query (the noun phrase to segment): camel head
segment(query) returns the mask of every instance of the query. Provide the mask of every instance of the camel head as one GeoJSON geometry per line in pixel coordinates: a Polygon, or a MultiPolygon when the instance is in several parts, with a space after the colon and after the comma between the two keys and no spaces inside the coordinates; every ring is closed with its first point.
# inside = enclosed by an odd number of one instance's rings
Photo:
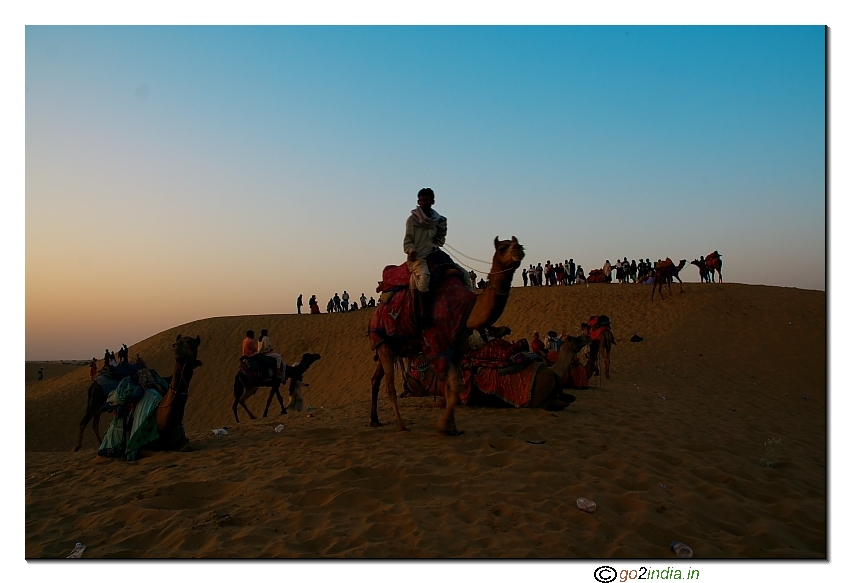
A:
{"type": "Polygon", "coordinates": [[[523,246],[519,243],[515,236],[508,240],[499,240],[498,235],[494,240],[494,245],[496,252],[494,258],[494,267],[504,270],[515,269],[519,268],[525,255],[523,246]]]}
{"type": "Polygon", "coordinates": [[[179,360],[185,360],[194,361],[194,366],[197,367],[202,365],[201,361],[197,360],[198,347],[199,347],[201,340],[199,334],[196,338],[188,337],[183,337],[179,333],[173,346],[175,350],[175,357],[179,360]]]}

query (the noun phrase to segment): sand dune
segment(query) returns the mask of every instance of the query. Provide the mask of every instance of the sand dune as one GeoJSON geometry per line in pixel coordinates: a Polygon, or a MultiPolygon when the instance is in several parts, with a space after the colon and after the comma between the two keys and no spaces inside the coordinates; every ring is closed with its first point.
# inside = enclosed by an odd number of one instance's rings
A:
{"type": "MultiPolygon", "coordinates": [[[[158,454],[135,463],[98,458],[94,436],[89,428],[81,452],[71,454],[84,408],[89,369],[84,365],[38,383],[28,381],[26,399],[26,557],[65,557],[79,540],[88,546],[85,557],[673,557],[667,546],[673,539],[688,542],[697,557],[825,557],[826,548],[826,398],[825,293],[817,291],[735,284],[689,285],[666,300],[650,302],[648,286],[602,285],[566,288],[515,288],[499,324],[512,326],[514,339],[551,329],[578,333],[579,323],[595,312],[610,315],[617,341],[612,354],[611,380],[576,394],[578,400],[564,412],[459,408],[457,421],[466,434],[457,438],[440,437],[435,430],[437,414],[427,398],[400,401],[411,432],[397,435],[393,425],[369,429],[369,379],[375,367],[365,331],[371,310],[329,315],[264,315],[211,318],[178,326],[130,347],[163,375],[172,372],[171,344],[178,333],[202,336],[199,357],[204,363],[192,381],[185,425],[195,452],[158,454]],[[276,402],[269,418],[235,424],[231,413],[233,376],[244,330],[265,328],[288,363],[307,350],[323,355],[306,376],[305,400],[315,411],[279,416],[276,402]],[[595,500],[599,510],[589,515],[576,509],[577,495],[595,500]],[[227,436],[213,437],[210,429],[227,427],[227,436]],[[627,342],[636,331],[645,341],[627,342]]],[[[248,402],[254,414],[261,414],[268,391],[264,388],[248,402]]],[[[383,392],[379,405],[383,422],[393,419],[383,392]]]]}

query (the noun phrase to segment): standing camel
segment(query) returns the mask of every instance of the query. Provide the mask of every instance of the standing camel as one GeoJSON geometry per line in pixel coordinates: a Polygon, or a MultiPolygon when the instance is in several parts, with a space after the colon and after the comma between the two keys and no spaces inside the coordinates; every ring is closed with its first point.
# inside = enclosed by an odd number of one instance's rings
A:
{"type": "MultiPolygon", "coordinates": [[[[310,353],[303,353],[300,362],[295,363],[291,366],[286,366],[283,378],[274,375],[270,376],[266,375],[259,379],[252,379],[241,368],[234,378],[234,402],[232,408],[237,423],[239,422],[237,409],[240,404],[252,419],[256,419],[245,403],[247,399],[255,394],[260,387],[271,387],[264,412],[262,417],[267,417],[270,406],[274,397],[276,397],[281,407],[281,415],[287,414],[280,391],[280,386],[287,380],[292,380],[300,383],[303,379],[303,375],[312,364],[321,358],[320,354],[310,353]]],[[[294,397],[297,386],[291,381],[289,391],[290,397],[294,397]]]]}
{"type": "Polygon", "coordinates": [[[609,372],[610,368],[610,353],[615,341],[612,331],[606,327],[601,333],[598,339],[591,341],[588,357],[587,368],[587,375],[588,381],[595,374],[601,376],[599,371],[598,360],[600,355],[604,363],[605,380],[610,380],[609,372]]]}
{"type": "Polygon", "coordinates": [[[667,282],[668,288],[668,292],[672,293],[671,288],[672,279],[675,277],[680,282],[680,293],[683,293],[683,283],[678,273],[687,265],[687,260],[682,259],[677,266],[672,264],[672,260],[668,259],[654,269],[654,278],[651,299],[653,301],[656,287],[658,287],[661,298],[663,301],[663,284],[667,282]]]}
{"type": "Polygon", "coordinates": [[[710,282],[708,269],[705,260],[699,260],[695,259],[689,263],[698,267],[699,271],[700,279],[701,283],[706,283],[710,282]]]}
{"type": "Polygon", "coordinates": [[[721,255],[716,251],[715,251],[707,256],[706,257],[706,266],[710,275],[712,284],[715,282],[714,275],[715,270],[716,270],[721,284],[723,281],[722,275],[721,271],[722,265],[721,255]]]}
{"type": "MultiPolygon", "coordinates": [[[[395,320],[400,314],[390,314],[391,303],[383,301],[370,322],[369,335],[379,363],[372,377],[372,387],[370,421],[370,427],[382,426],[377,411],[377,400],[381,380],[385,378],[386,391],[395,414],[398,431],[408,431],[400,414],[395,386],[394,364],[398,356],[413,357],[422,350],[423,343],[427,349],[436,350],[433,344],[423,341],[432,329],[448,328],[457,331],[450,346],[441,346],[439,352],[429,356],[436,359],[444,356],[447,360],[447,378],[446,407],[437,424],[438,430],[445,435],[455,436],[461,433],[457,428],[454,413],[463,386],[460,365],[462,357],[469,349],[469,336],[473,330],[483,335],[487,327],[492,326],[503,313],[510,291],[512,277],[525,255],[523,248],[513,236],[511,240],[499,240],[497,236],[494,241],[495,253],[487,282],[480,294],[476,295],[464,287],[461,291],[457,272],[445,278],[439,288],[435,290],[433,325],[425,329],[415,326],[404,338],[384,336],[377,332],[382,317],[388,314],[395,320]]],[[[405,289],[395,293],[404,295],[402,301],[411,293],[405,289]]]]}

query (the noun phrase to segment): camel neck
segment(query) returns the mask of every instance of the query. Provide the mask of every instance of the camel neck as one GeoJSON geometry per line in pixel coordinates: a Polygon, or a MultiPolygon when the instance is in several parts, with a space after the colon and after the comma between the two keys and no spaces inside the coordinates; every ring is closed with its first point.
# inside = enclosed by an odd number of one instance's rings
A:
{"type": "Polygon", "coordinates": [[[175,366],[171,384],[171,389],[178,393],[187,393],[189,384],[193,376],[194,366],[190,363],[190,359],[177,359],[175,362],[175,366]]]}

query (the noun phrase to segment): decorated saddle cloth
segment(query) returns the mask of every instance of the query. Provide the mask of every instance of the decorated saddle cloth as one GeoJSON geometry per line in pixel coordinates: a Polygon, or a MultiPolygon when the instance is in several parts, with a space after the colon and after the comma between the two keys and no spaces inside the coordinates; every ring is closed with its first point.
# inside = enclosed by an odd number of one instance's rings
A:
{"type": "MultiPolygon", "coordinates": [[[[389,291],[395,291],[409,288],[411,273],[406,262],[400,265],[388,265],[383,270],[381,284],[377,291],[381,293],[389,291]]],[[[430,253],[426,259],[430,274],[431,289],[438,289],[445,276],[447,271],[452,268],[460,270],[460,269],[445,252],[440,249],[436,249],[430,253]]]]}
{"type": "Polygon", "coordinates": [[[101,388],[105,396],[109,394],[116,389],[121,381],[138,372],[142,367],[138,365],[122,362],[112,369],[103,372],[94,379],[101,388]]]}
{"type": "Polygon", "coordinates": [[[514,343],[501,339],[493,339],[479,348],[472,351],[464,358],[462,370],[464,388],[460,396],[461,402],[466,405],[505,407],[509,406],[517,408],[527,407],[531,403],[537,373],[544,364],[538,355],[527,352],[528,346],[524,340],[514,343]]]}
{"type": "Polygon", "coordinates": [[[606,281],[605,278],[604,273],[602,269],[594,269],[589,272],[587,279],[587,283],[603,283],[606,281]]]}
{"type": "Polygon", "coordinates": [[[708,261],[715,260],[720,258],[720,254],[716,250],[706,256],[705,255],[705,260],[708,261]]]}
{"type": "Polygon", "coordinates": [[[600,315],[596,316],[592,316],[588,319],[589,333],[591,340],[598,340],[602,335],[605,330],[610,330],[611,323],[609,318],[605,315],[600,315]]]}
{"type": "MultiPolygon", "coordinates": [[[[256,354],[249,357],[241,357],[239,363],[239,369],[251,379],[255,381],[266,380],[270,380],[275,377],[277,364],[275,358],[259,354],[256,354]]],[[[285,374],[285,363],[283,369],[285,374]]]]}
{"type": "Polygon", "coordinates": [[[108,428],[97,454],[108,457],[122,457],[150,443],[159,437],[156,421],[156,408],[168,389],[168,384],[154,369],[142,369],[148,372],[140,379],[144,384],[138,385],[129,377],[121,381],[107,400],[118,408],[118,412],[108,428]]]}
{"type": "Polygon", "coordinates": [[[405,353],[412,355],[422,351],[437,374],[445,374],[448,362],[454,353],[454,345],[458,335],[462,332],[477,297],[466,285],[460,277],[448,277],[437,289],[431,305],[431,314],[434,324],[422,331],[415,327],[413,297],[408,288],[397,291],[389,301],[380,305],[371,316],[368,334],[373,351],[384,341],[389,340],[405,345],[405,353]]]}

